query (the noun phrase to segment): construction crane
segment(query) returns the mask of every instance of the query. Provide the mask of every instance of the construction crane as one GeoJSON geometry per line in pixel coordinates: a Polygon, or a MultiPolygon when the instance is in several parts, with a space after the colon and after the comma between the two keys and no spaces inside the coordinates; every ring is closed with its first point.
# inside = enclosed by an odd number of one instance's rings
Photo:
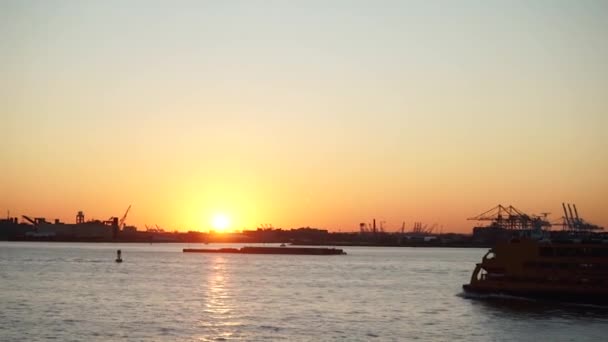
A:
{"type": "Polygon", "coordinates": [[[581,222],[580,221],[580,220],[577,209],[575,204],[573,204],[574,212],[576,216],[577,221],[581,222]]]}
{"type": "Polygon", "coordinates": [[[565,230],[580,231],[598,231],[603,230],[603,227],[598,226],[587,222],[579,216],[577,208],[575,204],[571,205],[574,207],[574,215],[570,204],[562,203],[562,207],[564,212],[564,222],[563,226],[565,230]]]}
{"type": "Polygon", "coordinates": [[[131,207],[131,205],[129,205],[121,219],[119,221],[119,227],[122,229],[124,229],[125,221],[131,207]]]}
{"type": "Polygon", "coordinates": [[[411,231],[411,233],[416,234],[432,234],[437,224],[432,225],[429,229],[427,224],[423,225],[422,222],[414,222],[414,225],[411,231]]]}
{"type": "Polygon", "coordinates": [[[550,223],[543,218],[533,215],[529,215],[517,209],[510,205],[506,207],[500,204],[495,207],[475,217],[468,218],[468,220],[485,221],[492,221],[492,226],[507,229],[526,229],[535,228],[550,227],[550,223]]]}
{"type": "Polygon", "coordinates": [[[33,223],[31,224],[35,226],[39,223],[37,222],[35,222],[37,221],[25,215],[22,215],[23,218],[31,223],[33,223]]]}
{"type": "Polygon", "coordinates": [[[564,213],[565,226],[569,227],[568,228],[568,229],[572,229],[574,225],[570,220],[569,216],[568,218],[568,213],[566,208],[565,203],[562,203],[562,206],[564,213]]]}

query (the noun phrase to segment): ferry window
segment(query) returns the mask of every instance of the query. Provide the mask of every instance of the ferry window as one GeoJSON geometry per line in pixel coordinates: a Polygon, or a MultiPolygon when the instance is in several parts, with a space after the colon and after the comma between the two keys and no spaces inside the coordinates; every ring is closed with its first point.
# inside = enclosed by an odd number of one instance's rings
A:
{"type": "Polygon", "coordinates": [[[491,250],[486,253],[486,255],[482,258],[485,260],[490,260],[494,259],[495,255],[496,254],[492,251],[494,250],[491,250]]]}
{"type": "Polygon", "coordinates": [[[541,247],[540,250],[540,256],[549,257],[549,256],[553,256],[553,248],[549,247],[541,247]]]}

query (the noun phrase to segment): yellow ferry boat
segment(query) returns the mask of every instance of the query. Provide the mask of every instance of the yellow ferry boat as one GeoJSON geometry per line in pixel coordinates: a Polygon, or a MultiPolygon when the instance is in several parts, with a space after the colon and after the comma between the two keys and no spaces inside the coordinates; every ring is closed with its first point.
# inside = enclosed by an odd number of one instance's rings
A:
{"type": "Polygon", "coordinates": [[[493,294],[504,294],[527,297],[556,299],[562,301],[572,301],[596,304],[608,303],[608,244],[601,241],[568,241],[552,242],[525,238],[499,243],[484,256],[481,263],[477,264],[468,284],[462,285],[465,291],[474,293],[493,294]]]}
{"type": "Polygon", "coordinates": [[[576,222],[566,214],[565,219],[570,220],[561,231],[541,231],[541,224],[534,229],[513,231],[513,237],[499,242],[483,256],[482,262],[477,264],[470,279],[470,283],[463,285],[464,292],[482,294],[503,294],[517,296],[550,299],[572,302],[581,302],[593,304],[608,304],[608,236],[595,232],[603,228],[588,224],[582,226],[583,221],[576,214],[576,222]],[[582,223],[577,226],[572,225],[571,222],[582,223]]]}

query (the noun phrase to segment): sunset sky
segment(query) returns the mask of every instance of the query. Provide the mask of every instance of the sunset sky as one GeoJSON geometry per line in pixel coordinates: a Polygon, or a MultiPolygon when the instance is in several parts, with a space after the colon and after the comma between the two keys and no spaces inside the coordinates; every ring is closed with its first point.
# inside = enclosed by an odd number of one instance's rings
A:
{"type": "Polygon", "coordinates": [[[264,223],[286,228],[307,226],[346,231],[357,231],[359,222],[384,221],[387,230],[397,230],[405,220],[408,229],[416,221],[443,226],[444,231],[470,232],[473,222],[465,220],[502,202],[530,213],[551,212],[554,220],[560,219],[562,202],[576,203],[580,213],[589,221],[608,228],[608,1],[1,1],[0,10],[0,210],[13,216],[29,215],[73,222],[79,209],[90,219],[122,215],[130,203],[133,207],[126,222],[139,226],[157,224],[168,229],[207,230],[220,213],[229,219],[229,229],[254,228],[264,223]]]}

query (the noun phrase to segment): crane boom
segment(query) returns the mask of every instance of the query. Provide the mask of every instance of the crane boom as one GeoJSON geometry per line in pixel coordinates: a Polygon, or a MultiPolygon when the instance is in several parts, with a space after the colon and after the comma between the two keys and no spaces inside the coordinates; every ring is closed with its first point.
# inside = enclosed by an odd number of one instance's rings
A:
{"type": "Polygon", "coordinates": [[[131,205],[130,204],[122,217],[119,222],[119,227],[123,228],[124,227],[124,223],[127,216],[131,207],[131,205]]]}
{"type": "Polygon", "coordinates": [[[31,223],[35,226],[37,225],[37,222],[29,217],[25,215],[22,215],[22,217],[31,223]]]}
{"type": "Polygon", "coordinates": [[[568,202],[567,206],[569,211],[570,217],[570,218],[573,222],[573,225],[576,227],[578,227],[578,222],[575,218],[572,211],[570,204],[568,202]]]}
{"type": "Polygon", "coordinates": [[[568,228],[572,228],[572,222],[571,224],[570,220],[568,216],[568,213],[566,208],[565,203],[562,203],[562,205],[565,217],[566,223],[568,227],[568,228]]]}
{"type": "Polygon", "coordinates": [[[575,215],[577,221],[580,221],[579,215],[575,204],[573,204],[574,211],[575,215]]]}

